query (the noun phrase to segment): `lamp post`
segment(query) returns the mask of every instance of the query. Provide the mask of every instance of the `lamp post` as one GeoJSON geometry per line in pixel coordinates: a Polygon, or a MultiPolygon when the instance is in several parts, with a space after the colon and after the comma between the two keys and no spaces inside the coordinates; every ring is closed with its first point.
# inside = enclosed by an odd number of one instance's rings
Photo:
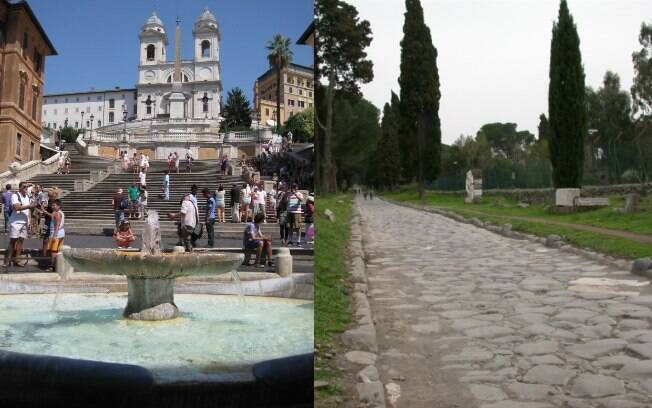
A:
{"type": "Polygon", "coordinates": [[[94,115],[92,114],[91,113],[90,120],[90,136],[92,139],[92,132],[94,119],[94,115]]]}
{"type": "Polygon", "coordinates": [[[123,107],[123,124],[124,122],[123,129],[123,143],[126,143],[127,141],[126,128],[126,124],[128,112],[127,112],[126,108],[123,107]]]}
{"type": "Polygon", "coordinates": [[[82,139],[86,138],[85,137],[84,117],[84,113],[85,113],[82,109],[81,114],[81,119],[82,135],[83,133],[82,139]]]}

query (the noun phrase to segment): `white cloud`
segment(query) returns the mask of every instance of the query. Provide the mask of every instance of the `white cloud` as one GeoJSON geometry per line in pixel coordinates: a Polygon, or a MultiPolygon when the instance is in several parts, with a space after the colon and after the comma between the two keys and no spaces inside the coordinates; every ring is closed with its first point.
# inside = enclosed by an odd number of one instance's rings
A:
{"type": "MultiPolygon", "coordinates": [[[[422,0],[426,24],[430,27],[434,45],[438,51],[438,64],[441,87],[440,116],[442,124],[442,140],[449,144],[461,134],[475,134],[482,125],[489,122],[516,122],[520,129],[526,129],[536,134],[539,113],[547,113],[547,95],[550,43],[553,21],[557,19],[559,0],[422,0]]],[[[568,0],[569,7],[578,28],[587,85],[598,88],[607,69],[620,74],[623,89],[630,89],[633,75],[631,53],[639,49],[638,36],[642,21],[652,22],[652,2],[648,0],[568,0]]],[[[390,88],[399,93],[398,81],[400,60],[400,45],[405,8],[404,0],[347,0],[359,10],[360,17],[370,21],[374,39],[367,52],[374,63],[374,82],[361,86],[365,96],[380,108],[390,99],[390,88]]]]}

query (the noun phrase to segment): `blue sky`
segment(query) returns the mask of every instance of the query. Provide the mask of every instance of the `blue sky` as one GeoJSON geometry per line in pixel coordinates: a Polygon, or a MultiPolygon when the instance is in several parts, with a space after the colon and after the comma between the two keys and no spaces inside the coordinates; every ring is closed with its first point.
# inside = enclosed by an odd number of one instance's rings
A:
{"type": "Polygon", "coordinates": [[[168,60],[174,57],[174,28],[177,15],[181,18],[181,49],[182,59],[191,59],[193,54],[192,29],[194,23],[207,6],[216,17],[221,31],[221,57],[223,97],[235,86],[242,88],[251,102],[254,80],[268,69],[265,46],[275,33],[279,33],[292,39],[293,62],[304,65],[312,65],[312,49],[307,46],[294,44],[313,18],[313,0],[86,0],[82,1],[64,0],[27,0],[60,55],[48,57],[46,61],[45,94],[111,88],[118,86],[125,88],[134,87],[137,80],[139,55],[139,44],[138,35],[143,24],[153,11],[161,18],[168,33],[168,60]]]}

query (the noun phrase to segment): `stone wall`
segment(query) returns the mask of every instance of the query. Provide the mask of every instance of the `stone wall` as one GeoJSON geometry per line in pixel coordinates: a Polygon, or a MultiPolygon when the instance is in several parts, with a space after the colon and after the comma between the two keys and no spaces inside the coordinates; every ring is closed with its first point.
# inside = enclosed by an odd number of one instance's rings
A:
{"type": "MultiPolygon", "coordinates": [[[[483,190],[483,196],[502,196],[516,200],[532,203],[554,203],[555,197],[555,188],[543,188],[541,189],[497,189],[483,190]]],[[[584,186],[581,190],[581,197],[595,197],[617,195],[624,195],[635,192],[640,192],[641,184],[621,184],[619,185],[591,186],[584,186]]],[[[441,194],[447,194],[459,196],[466,196],[466,190],[458,190],[456,191],[434,191],[441,194]]],[[[646,183],[645,186],[646,193],[652,194],[652,183],[646,183]]]]}

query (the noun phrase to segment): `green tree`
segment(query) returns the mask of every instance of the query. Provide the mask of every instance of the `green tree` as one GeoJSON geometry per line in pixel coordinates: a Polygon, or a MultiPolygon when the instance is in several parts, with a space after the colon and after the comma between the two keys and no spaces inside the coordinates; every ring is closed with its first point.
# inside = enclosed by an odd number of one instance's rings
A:
{"type": "Polygon", "coordinates": [[[409,144],[414,154],[409,156],[416,162],[416,173],[410,176],[416,176],[419,187],[419,197],[424,198],[425,179],[436,179],[440,171],[441,138],[440,121],[438,116],[440,95],[438,70],[436,61],[437,57],[437,51],[432,42],[430,31],[424,21],[423,10],[419,0],[406,0],[406,9],[401,46],[401,58],[399,84],[401,89],[400,94],[402,124],[403,128],[404,143],[409,144]]]}
{"type": "Polygon", "coordinates": [[[633,101],[633,111],[635,119],[635,137],[639,158],[641,177],[641,182],[646,180],[651,170],[649,166],[652,161],[652,24],[642,23],[639,38],[641,49],[632,54],[635,73],[631,89],[631,93],[633,101]]]}
{"type": "Polygon", "coordinates": [[[587,157],[591,168],[595,168],[596,149],[601,149],[606,157],[606,163],[610,182],[615,183],[619,182],[622,171],[620,161],[624,161],[623,165],[631,164],[635,158],[630,155],[622,145],[622,142],[632,142],[631,99],[628,92],[620,88],[620,76],[608,70],[604,77],[602,86],[597,92],[590,88],[586,89],[587,119],[588,126],[591,131],[588,139],[590,151],[587,157]]]}
{"type": "Polygon", "coordinates": [[[239,87],[235,87],[228,92],[227,99],[223,112],[224,121],[223,125],[227,126],[228,130],[243,129],[250,129],[252,120],[250,104],[243,91],[239,87]]]}
{"type": "Polygon", "coordinates": [[[538,139],[536,140],[546,140],[549,138],[550,130],[550,125],[548,120],[545,114],[542,113],[539,117],[538,132],[538,139]]]}
{"type": "Polygon", "coordinates": [[[317,36],[316,41],[316,55],[319,75],[324,77],[327,83],[326,87],[318,89],[317,98],[325,98],[322,109],[318,109],[317,122],[324,134],[317,141],[317,157],[316,186],[323,195],[337,190],[337,177],[338,171],[333,160],[334,145],[334,103],[336,90],[342,90],[349,94],[360,95],[358,83],[370,82],[373,78],[373,64],[367,57],[365,49],[372,41],[370,25],[368,21],[359,19],[357,8],[339,0],[320,0],[315,3],[317,36]],[[322,115],[325,120],[320,120],[322,115]]]}
{"type": "Polygon", "coordinates": [[[277,133],[280,133],[281,123],[280,119],[281,89],[281,82],[282,72],[292,61],[293,53],[290,49],[291,39],[283,37],[281,34],[276,34],[268,43],[266,47],[268,51],[267,57],[270,68],[273,68],[276,72],[276,123],[277,133]]]}
{"type": "Polygon", "coordinates": [[[581,186],[584,157],[584,139],[587,132],[587,117],[585,103],[585,79],[580,50],[580,41],[575,24],[567,6],[566,0],[561,0],[557,22],[553,25],[551,45],[548,104],[551,131],[549,145],[551,162],[553,167],[553,180],[555,188],[577,188],[581,186]]]}
{"type": "Polygon", "coordinates": [[[67,127],[67,126],[63,128],[59,130],[58,129],[60,140],[65,140],[65,143],[74,143],[81,132],[80,128],[67,127]]]}
{"type": "Polygon", "coordinates": [[[533,134],[528,131],[517,131],[517,123],[490,123],[482,126],[477,135],[483,134],[491,147],[495,153],[512,162],[518,162],[523,158],[529,146],[534,142],[535,138],[533,134]]]}
{"type": "Polygon", "coordinates": [[[399,118],[397,115],[400,103],[397,95],[391,91],[391,102],[384,105],[381,127],[382,135],[372,160],[372,167],[374,175],[373,180],[375,185],[382,187],[388,187],[392,188],[399,184],[401,171],[401,159],[399,147],[399,118]]]}
{"type": "Polygon", "coordinates": [[[309,107],[289,118],[284,125],[283,129],[283,133],[292,132],[293,136],[293,140],[303,143],[308,142],[312,142],[314,138],[314,108],[309,107]]]}

